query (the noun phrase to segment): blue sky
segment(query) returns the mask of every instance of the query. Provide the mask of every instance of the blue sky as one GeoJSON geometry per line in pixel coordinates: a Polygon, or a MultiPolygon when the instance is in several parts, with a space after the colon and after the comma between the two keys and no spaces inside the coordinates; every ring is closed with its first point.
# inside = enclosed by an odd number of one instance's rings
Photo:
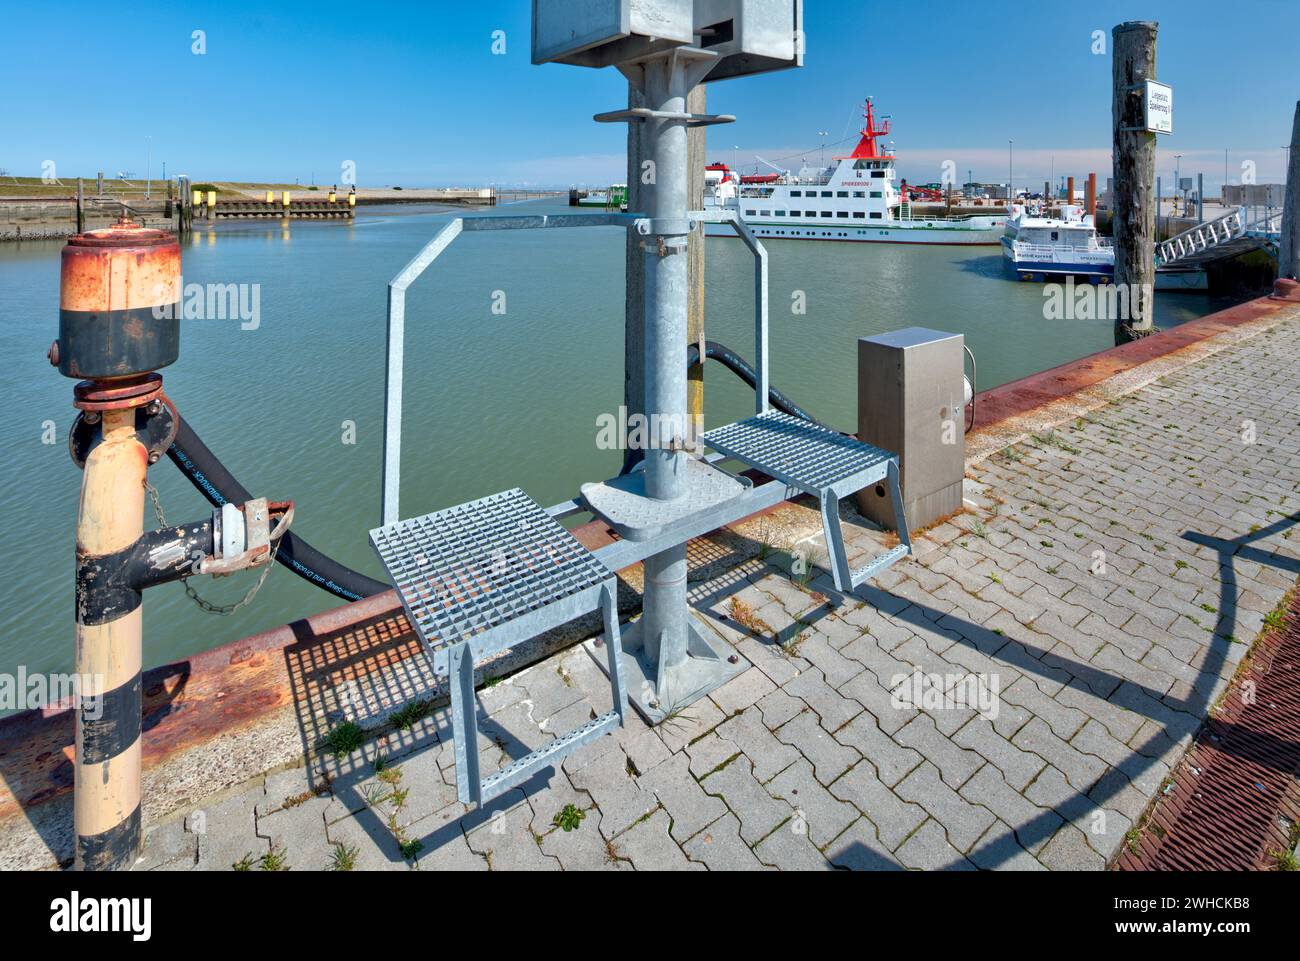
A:
{"type": "MultiPolygon", "coordinates": [[[[126,170],[143,177],[152,140],[152,175],[186,173],[198,179],[338,180],[342,163],[352,160],[361,185],[606,183],[622,179],[624,129],[592,123],[591,114],[624,105],[625,83],[616,71],[530,63],[530,4],[525,0],[402,3],[95,3],[74,0],[56,5],[7,3],[0,17],[0,90],[5,91],[0,166],[13,174],[38,176],[43,162],[54,159],[59,177],[126,170]],[[492,54],[492,32],[505,30],[506,54],[492,54]],[[206,54],[191,53],[194,30],[205,31],[206,54]]],[[[1224,180],[1224,148],[1229,150],[1229,181],[1240,181],[1242,161],[1254,162],[1259,182],[1279,180],[1300,84],[1296,56],[1272,39],[1300,37],[1300,0],[1054,3],[806,1],[806,67],[710,85],[709,110],[737,114],[738,123],[709,130],[710,157],[752,165],[755,154],[790,164],[818,159],[820,140],[853,142],[861,99],[869,93],[891,115],[902,174],[915,181],[938,180],[944,159],[981,180],[1006,180],[1008,139],[1015,139],[1016,181],[1039,184],[1051,174],[1108,173],[1110,152],[1110,56],[1091,53],[1092,33],[1131,18],[1160,21],[1158,76],[1175,87],[1175,134],[1159,139],[1158,167],[1168,183],[1179,152],[1184,175],[1204,171],[1208,185],[1224,180]]]]}

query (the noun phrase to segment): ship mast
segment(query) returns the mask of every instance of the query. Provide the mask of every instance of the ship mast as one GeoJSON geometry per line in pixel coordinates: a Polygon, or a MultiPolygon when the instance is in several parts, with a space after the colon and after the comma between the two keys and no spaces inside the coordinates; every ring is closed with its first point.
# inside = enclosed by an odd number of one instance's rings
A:
{"type": "Polygon", "coordinates": [[[882,127],[876,127],[875,122],[872,98],[868,97],[865,103],[864,111],[865,127],[860,131],[861,139],[849,159],[893,159],[891,155],[884,154],[877,146],[877,139],[887,135],[890,131],[890,119],[884,119],[882,127]]]}

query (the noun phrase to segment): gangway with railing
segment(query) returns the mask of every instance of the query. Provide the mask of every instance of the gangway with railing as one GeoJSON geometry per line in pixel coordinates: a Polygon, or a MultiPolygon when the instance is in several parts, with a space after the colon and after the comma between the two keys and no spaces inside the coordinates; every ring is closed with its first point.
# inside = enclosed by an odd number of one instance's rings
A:
{"type": "Polygon", "coordinates": [[[1275,254],[1280,239],[1281,209],[1266,209],[1263,214],[1257,214],[1254,209],[1240,206],[1217,218],[1194,226],[1156,244],[1155,255],[1157,267],[1200,268],[1211,262],[1236,256],[1257,249],[1268,249],[1275,254]]]}

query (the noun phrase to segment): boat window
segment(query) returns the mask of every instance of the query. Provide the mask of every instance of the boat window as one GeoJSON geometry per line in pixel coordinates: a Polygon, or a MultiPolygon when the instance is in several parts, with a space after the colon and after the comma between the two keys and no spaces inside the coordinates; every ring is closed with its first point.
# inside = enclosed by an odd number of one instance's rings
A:
{"type": "Polygon", "coordinates": [[[865,198],[865,192],[863,191],[853,191],[853,198],[865,198]]]}
{"type": "Polygon", "coordinates": [[[800,190],[790,190],[790,197],[799,197],[802,195],[800,190]]]}
{"type": "Polygon", "coordinates": [[[809,217],[816,217],[818,212],[814,211],[805,211],[805,215],[809,217]]]}
{"type": "Polygon", "coordinates": [[[782,217],[786,216],[786,211],[782,210],[775,210],[775,216],[782,217]]]}
{"type": "Polygon", "coordinates": [[[836,197],[847,198],[849,195],[848,191],[841,190],[836,192],[836,197]]]}
{"type": "Polygon", "coordinates": [[[801,211],[795,210],[791,210],[789,213],[790,216],[795,217],[801,216],[801,211]]]}
{"type": "Polygon", "coordinates": [[[882,197],[882,191],[871,191],[870,194],[871,198],[878,199],[882,197]]]}
{"type": "Polygon", "coordinates": [[[849,217],[849,211],[837,211],[837,217],[845,219],[849,217]]]}
{"type": "Polygon", "coordinates": [[[857,219],[863,219],[865,216],[864,212],[860,211],[853,211],[853,217],[857,219]]]}
{"type": "Polygon", "coordinates": [[[821,216],[826,218],[830,218],[834,216],[833,212],[829,211],[823,211],[821,216]]]}
{"type": "Polygon", "coordinates": [[[872,178],[884,178],[885,174],[884,171],[877,171],[873,170],[871,174],[872,178]]]}
{"type": "Polygon", "coordinates": [[[764,217],[771,216],[771,210],[761,210],[759,215],[764,217]]]}
{"type": "Polygon", "coordinates": [[[821,197],[827,198],[832,196],[832,191],[826,190],[821,191],[821,197]]]}
{"type": "Polygon", "coordinates": [[[752,216],[756,215],[756,211],[753,209],[747,209],[745,212],[747,216],[752,216]]]}
{"type": "Polygon", "coordinates": [[[1054,243],[1059,240],[1059,231],[1051,231],[1051,239],[1054,243]]]}
{"type": "Polygon", "coordinates": [[[869,215],[871,219],[882,219],[882,214],[878,212],[873,212],[869,215]]]}

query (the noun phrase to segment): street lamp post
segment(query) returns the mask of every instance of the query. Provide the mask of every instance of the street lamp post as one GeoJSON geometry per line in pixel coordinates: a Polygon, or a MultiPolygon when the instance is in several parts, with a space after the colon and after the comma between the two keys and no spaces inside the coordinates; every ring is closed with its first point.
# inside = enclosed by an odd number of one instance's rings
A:
{"type": "Polygon", "coordinates": [[[152,140],[151,136],[146,136],[147,146],[147,153],[146,176],[147,180],[146,187],[145,199],[151,199],[151,144],[152,140]]]}
{"type": "Polygon", "coordinates": [[[1181,168],[1181,153],[1175,156],[1175,177],[1174,181],[1175,187],[1175,197],[1183,197],[1180,174],[1181,168]]]}
{"type": "Polygon", "coordinates": [[[1014,165],[1013,154],[1013,140],[1008,139],[1009,157],[1009,176],[1007,188],[1007,202],[1009,207],[1014,200],[1013,183],[1012,185],[1014,165]]]}

